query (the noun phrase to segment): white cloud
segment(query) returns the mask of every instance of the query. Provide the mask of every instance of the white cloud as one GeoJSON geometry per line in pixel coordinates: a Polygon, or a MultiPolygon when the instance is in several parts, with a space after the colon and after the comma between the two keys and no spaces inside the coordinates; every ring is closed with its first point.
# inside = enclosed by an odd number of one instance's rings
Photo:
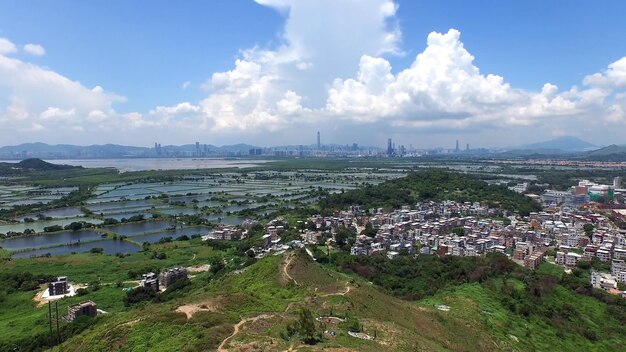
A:
{"type": "Polygon", "coordinates": [[[0,54],[0,90],[3,94],[5,105],[0,105],[0,122],[2,126],[0,130],[0,140],[32,140],[34,135],[19,135],[19,131],[31,133],[48,133],[44,137],[49,138],[53,135],[59,138],[75,136],[72,131],[87,131],[97,135],[100,131],[101,123],[114,124],[118,114],[113,110],[113,103],[125,100],[124,98],[105,91],[99,86],[90,89],[49,69],[0,54]],[[94,120],[100,124],[93,124],[94,120]]]}
{"type": "Polygon", "coordinates": [[[29,44],[24,45],[23,50],[27,53],[34,56],[41,56],[45,55],[45,50],[43,46],[36,44],[29,43],[29,44]]]}
{"type": "Polygon", "coordinates": [[[0,37],[0,55],[10,54],[15,52],[17,51],[17,47],[9,40],[5,38],[0,37]]]}
{"type": "Polygon", "coordinates": [[[607,88],[615,88],[622,87],[626,86],[626,57],[624,57],[609,65],[607,70],[601,73],[596,73],[592,75],[587,76],[584,80],[584,84],[592,87],[607,88]]]}
{"type": "MultiPolygon", "coordinates": [[[[343,137],[358,136],[368,142],[383,135],[401,134],[410,135],[420,131],[443,133],[471,133],[482,138],[492,135],[496,143],[508,143],[507,136],[532,129],[548,135],[561,135],[584,129],[591,124],[605,128],[614,124],[626,124],[626,57],[609,64],[605,70],[585,77],[580,86],[562,89],[549,82],[534,90],[516,88],[500,75],[481,72],[469,50],[464,45],[459,30],[451,29],[444,33],[431,32],[426,39],[426,48],[414,58],[409,67],[392,68],[392,58],[401,52],[401,33],[396,19],[397,5],[391,0],[352,1],[348,0],[255,0],[258,4],[275,9],[285,16],[285,25],[278,38],[278,44],[267,48],[257,47],[242,50],[230,70],[209,74],[210,78],[201,86],[208,95],[199,101],[186,101],[170,106],[155,105],[150,111],[118,113],[113,106],[124,98],[108,92],[99,86],[88,88],[51,70],[8,56],[19,50],[10,40],[0,38],[0,102],[0,140],[15,136],[14,131],[28,131],[25,136],[54,132],[98,137],[101,142],[141,136],[149,141],[159,135],[169,140],[213,135],[222,140],[252,142],[264,135],[269,143],[276,143],[278,135],[291,139],[285,142],[301,142],[300,133],[308,133],[314,123],[343,137]]],[[[33,54],[46,51],[32,48],[23,51],[33,54]]],[[[192,84],[188,80],[181,85],[186,90],[192,84]]]]}
{"type": "Polygon", "coordinates": [[[310,120],[312,111],[317,109],[316,117],[320,118],[324,113],[318,110],[325,104],[328,85],[337,77],[351,74],[363,54],[375,55],[398,52],[400,32],[393,19],[396,9],[395,4],[389,0],[378,0],[366,2],[323,0],[256,0],[260,4],[274,8],[287,16],[284,30],[281,34],[282,43],[275,49],[252,48],[242,52],[242,57],[236,60],[234,68],[230,71],[214,73],[210,81],[203,84],[203,88],[210,92],[209,96],[200,103],[204,116],[201,124],[204,128],[216,130],[240,130],[244,131],[275,130],[286,127],[303,120],[310,120]]]}
{"type": "MultiPolygon", "coordinates": [[[[578,119],[607,115],[604,107],[607,99],[611,100],[616,88],[626,85],[626,57],[610,65],[607,71],[587,77],[584,82],[585,88],[581,90],[575,87],[560,94],[556,85],[546,83],[540,92],[512,88],[501,76],[490,74],[485,75],[473,64],[474,58],[464,47],[458,30],[451,29],[446,33],[429,33],[426,50],[418,55],[411,66],[394,76],[391,72],[391,65],[383,58],[364,55],[361,60],[357,77],[343,80],[337,79],[329,91],[326,109],[341,118],[363,122],[388,120],[394,125],[418,129],[433,128],[466,129],[475,126],[513,127],[568,122],[578,119]]],[[[617,121],[621,111],[615,107],[608,110],[609,121],[617,121]]]]}

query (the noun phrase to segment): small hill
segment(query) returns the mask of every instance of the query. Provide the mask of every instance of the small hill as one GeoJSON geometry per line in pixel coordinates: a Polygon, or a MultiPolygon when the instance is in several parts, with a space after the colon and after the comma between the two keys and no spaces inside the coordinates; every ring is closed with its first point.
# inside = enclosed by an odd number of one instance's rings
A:
{"type": "Polygon", "coordinates": [[[429,170],[421,172],[412,173],[405,177],[385,182],[375,186],[369,186],[337,194],[330,195],[320,200],[320,208],[329,211],[346,208],[352,205],[359,205],[367,209],[381,207],[398,208],[404,205],[431,200],[435,201],[452,200],[464,202],[482,202],[511,211],[518,211],[522,213],[527,213],[540,210],[541,206],[529,198],[510,190],[503,186],[489,185],[485,182],[476,178],[455,173],[438,170],[429,170]]]}
{"type": "Polygon", "coordinates": [[[30,172],[53,171],[59,170],[82,169],[82,167],[80,166],[62,165],[50,163],[37,158],[31,158],[29,159],[25,159],[17,163],[0,163],[0,175],[15,175],[30,172]]]}
{"type": "Polygon", "coordinates": [[[40,159],[34,158],[29,158],[31,159],[26,159],[19,162],[15,167],[20,169],[27,170],[45,171],[48,170],[61,170],[83,168],[80,166],[76,166],[57,164],[49,163],[40,159]]]}

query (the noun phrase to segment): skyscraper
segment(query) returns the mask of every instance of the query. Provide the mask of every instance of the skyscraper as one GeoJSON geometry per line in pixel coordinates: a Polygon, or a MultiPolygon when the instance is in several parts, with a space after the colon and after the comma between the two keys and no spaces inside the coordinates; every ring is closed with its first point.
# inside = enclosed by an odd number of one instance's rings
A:
{"type": "Polygon", "coordinates": [[[317,148],[318,150],[321,149],[321,146],[320,133],[321,132],[317,131],[317,148]]]}
{"type": "Polygon", "coordinates": [[[388,139],[387,154],[389,156],[391,156],[393,153],[392,139],[390,138],[388,139]]]}
{"type": "Polygon", "coordinates": [[[459,140],[456,140],[456,146],[455,150],[458,154],[459,150],[459,140]]]}

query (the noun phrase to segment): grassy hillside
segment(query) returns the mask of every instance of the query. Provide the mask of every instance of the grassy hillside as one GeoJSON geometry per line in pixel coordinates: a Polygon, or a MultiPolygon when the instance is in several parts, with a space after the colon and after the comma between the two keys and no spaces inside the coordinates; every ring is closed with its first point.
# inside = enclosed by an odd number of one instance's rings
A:
{"type": "Polygon", "coordinates": [[[140,350],[167,351],[171,350],[194,351],[212,350],[221,347],[230,351],[262,350],[271,351],[290,349],[317,350],[342,347],[344,351],[376,351],[385,350],[406,351],[423,350],[427,351],[454,350],[496,351],[498,342],[490,337],[481,326],[468,327],[462,319],[444,319],[436,310],[392,297],[366,281],[320,266],[302,252],[293,255],[269,257],[258,262],[241,273],[225,275],[203,285],[194,283],[194,288],[185,296],[170,302],[149,305],[113,315],[100,317],[97,322],[82,334],[68,340],[57,349],[65,351],[97,351],[113,346],[129,351],[140,350]],[[331,315],[349,319],[340,323],[316,323],[316,328],[336,331],[336,336],[325,334],[316,345],[306,345],[296,336],[289,338],[285,334],[288,325],[296,320],[301,308],[309,309],[314,316],[331,315]],[[355,323],[362,331],[377,338],[372,341],[358,339],[347,334],[348,329],[355,323]],[[236,325],[240,330],[230,338],[236,325]],[[195,312],[189,316],[178,311],[195,312]]]}
{"type": "Polygon", "coordinates": [[[540,205],[528,198],[508,189],[504,186],[493,186],[475,178],[455,173],[436,170],[431,170],[422,172],[412,173],[405,177],[390,181],[374,186],[370,186],[326,197],[320,201],[320,208],[325,209],[337,209],[359,204],[366,208],[381,207],[398,208],[403,205],[413,204],[419,201],[435,201],[450,200],[488,203],[492,206],[523,213],[540,210],[540,205]]]}
{"type": "MultiPolygon", "coordinates": [[[[624,321],[611,313],[615,305],[575,291],[565,284],[536,285],[532,275],[521,268],[500,265],[498,260],[479,260],[464,273],[457,272],[455,263],[445,263],[432,256],[422,271],[439,272],[440,280],[448,283],[428,292],[416,301],[395,290],[405,283],[396,279],[406,277],[407,286],[428,285],[427,274],[396,271],[407,266],[390,262],[374,266],[382,279],[370,281],[351,269],[339,272],[334,265],[323,265],[314,261],[302,250],[278,256],[270,256],[240,270],[232,271],[238,264],[222,271],[195,274],[190,285],[157,301],[125,306],[123,302],[124,293],[118,285],[105,283],[131,270],[155,264],[146,254],[141,253],[124,258],[101,256],[89,254],[72,256],[71,264],[60,266],[64,259],[46,258],[12,262],[8,272],[21,272],[29,267],[35,272],[68,273],[81,281],[90,281],[101,276],[103,280],[98,290],[89,290],[85,296],[60,300],[61,307],[87,299],[92,299],[109,314],[71,324],[61,323],[64,342],[53,351],[96,351],[109,350],[132,351],[234,351],[323,350],[358,351],[522,351],[567,350],[573,351],[618,350],[626,343],[624,321]],[[313,322],[318,342],[312,345],[306,344],[299,332],[293,332],[304,310],[314,316],[336,316],[346,321],[313,322]],[[376,339],[364,340],[348,335],[350,330],[358,330],[376,339]],[[487,266],[498,272],[480,276],[470,276],[487,266]],[[452,275],[466,275],[464,279],[448,280],[452,275]],[[538,287],[542,290],[539,298],[534,293],[538,287]],[[440,305],[447,305],[450,310],[441,310],[440,305]],[[320,333],[333,330],[334,335],[320,333]],[[99,271],[94,267],[102,260],[99,271]]],[[[0,351],[19,345],[21,350],[37,350],[35,343],[47,339],[46,307],[37,307],[32,300],[35,291],[19,291],[5,296],[0,315],[0,351]]],[[[207,246],[175,242],[168,247],[175,255],[160,264],[164,267],[182,263],[196,264],[214,261],[221,254],[207,246]]],[[[558,271],[543,269],[557,281],[558,271]]],[[[133,285],[127,281],[122,287],[133,285]]]]}

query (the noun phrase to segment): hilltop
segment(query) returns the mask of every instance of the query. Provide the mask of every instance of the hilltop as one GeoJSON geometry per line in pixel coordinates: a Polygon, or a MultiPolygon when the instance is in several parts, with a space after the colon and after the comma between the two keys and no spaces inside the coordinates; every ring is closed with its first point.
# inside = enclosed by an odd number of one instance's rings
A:
{"type": "Polygon", "coordinates": [[[36,158],[31,158],[29,159],[25,159],[17,163],[0,163],[0,175],[8,175],[21,174],[29,172],[51,171],[64,170],[83,169],[79,166],[62,165],[49,163],[40,159],[36,158]]]}

